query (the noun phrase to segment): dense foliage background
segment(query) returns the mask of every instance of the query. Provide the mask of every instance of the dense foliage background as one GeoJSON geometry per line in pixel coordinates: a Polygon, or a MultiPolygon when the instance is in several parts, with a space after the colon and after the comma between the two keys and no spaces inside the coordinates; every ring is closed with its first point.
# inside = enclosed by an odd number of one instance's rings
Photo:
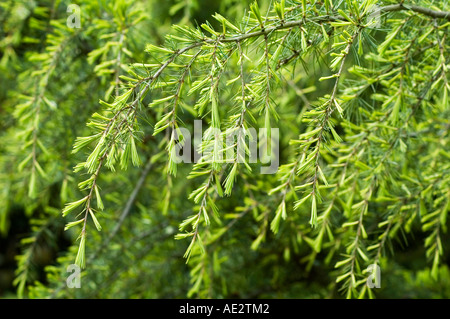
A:
{"type": "Polygon", "coordinates": [[[406,1],[403,6],[394,1],[276,1],[208,0],[128,1],[0,0],[0,296],[8,298],[208,298],[336,298],[353,297],[412,298],[450,298],[448,212],[450,208],[449,87],[448,81],[450,8],[447,1],[406,1]],[[280,127],[279,171],[275,174],[260,174],[260,164],[223,163],[211,158],[197,164],[175,163],[170,153],[177,141],[171,132],[178,127],[193,129],[193,119],[202,119],[205,128],[280,127]],[[67,266],[74,263],[84,267],[80,290],[66,287],[67,266]],[[366,268],[373,263],[381,267],[381,288],[368,289],[366,268]],[[73,12],[71,3],[80,6],[80,26],[73,27],[73,12]]]}

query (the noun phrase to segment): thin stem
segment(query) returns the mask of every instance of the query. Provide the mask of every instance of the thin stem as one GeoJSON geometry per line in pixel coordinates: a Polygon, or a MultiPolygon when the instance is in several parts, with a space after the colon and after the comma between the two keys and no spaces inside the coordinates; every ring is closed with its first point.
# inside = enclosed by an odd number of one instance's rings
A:
{"type": "Polygon", "coordinates": [[[407,5],[403,3],[398,4],[390,5],[380,8],[381,13],[382,12],[388,12],[397,11],[408,10],[423,14],[434,18],[445,19],[450,20],[450,12],[448,11],[438,11],[414,5],[407,5]]]}
{"type": "Polygon", "coordinates": [[[320,147],[323,139],[326,126],[329,118],[333,112],[335,108],[333,106],[336,102],[337,104],[336,97],[338,89],[338,85],[342,75],[345,62],[349,54],[351,46],[361,30],[359,27],[358,29],[348,42],[347,46],[344,50],[344,55],[341,62],[336,78],[334,85],[325,113],[324,119],[321,124],[321,128],[318,134],[318,140],[316,145],[314,177],[313,178],[313,185],[312,194],[314,197],[316,190],[318,177],[319,165],[319,161],[320,147]]]}
{"type": "Polygon", "coordinates": [[[148,175],[153,165],[151,161],[151,156],[147,162],[146,166],[142,172],[140,177],[127,201],[125,206],[119,218],[119,219],[114,228],[107,238],[103,243],[99,249],[91,256],[89,260],[93,260],[100,252],[102,250],[108,245],[111,240],[115,237],[127,216],[128,216],[140,190],[143,186],[148,175]]]}

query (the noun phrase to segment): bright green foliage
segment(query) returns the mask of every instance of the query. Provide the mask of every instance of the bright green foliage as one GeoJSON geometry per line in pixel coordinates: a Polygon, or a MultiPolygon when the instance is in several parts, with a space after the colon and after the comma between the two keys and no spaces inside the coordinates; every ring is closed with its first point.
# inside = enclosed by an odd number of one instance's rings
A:
{"type": "Polygon", "coordinates": [[[31,220],[31,236],[22,240],[15,282],[20,297],[147,297],[287,297],[399,297],[398,286],[426,286],[423,296],[448,297],[450,293],[437,282],[449,282],[447,216],[450,209],[449,84],[449,4],[445,1],[419,1],[401,4],[391,1],[262,1],[245,4],[240,1],[223,1],[205,18],[199,13],[204,1],[167,1],[165,12],[159,1],[80,1],[81,28],[66,26],[68,1],[6,2],[1,4],[2,38],[0,45],[2,75],[0,84],[14,81],[2,90],[0,173],[0,232],[7,235],[14,206],[20,206],[31,220]],[[261,162],[250,163],[251,148],[237,153],[239,143],[249,140],[245,133],[253,128],[266,128],[269,136],[279,127],[279,168],[277,174],[260,174],[261,162]],[[194,119],[203,123],[202,157],[195,163],[180,163],[176,157],[178,145],[191,143],[181,128],[194,132],[194,119]],[[46,283],[36,279],[34,255],[40,247],[52,244],[60,256],[45,264],[46,283]],[[74,262],[83,268],[82,289],[69,289],[65,286],[66,266],[74,262]],[[368,265],[381,265],[381,289],[367,287],[368,265]],[[216,136],[226,137],[226,132],[239,132],[228,150],[216,136]],[[56,245],[63,238],[71,243],[67,250],[56,245]],[[224,154],[233,150],[231,159],[224,154]]]}

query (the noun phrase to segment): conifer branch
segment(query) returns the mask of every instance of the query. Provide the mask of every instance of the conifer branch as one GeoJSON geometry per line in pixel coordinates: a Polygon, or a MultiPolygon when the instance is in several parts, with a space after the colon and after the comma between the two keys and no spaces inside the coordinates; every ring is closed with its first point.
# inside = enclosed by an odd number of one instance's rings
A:
{"type": "MultiPolygon", "coordinates": [[[[423,1],[418,4],[360,1],[272,1],[264,13],[255,2],[237,22],[231,15],[241,9],[212,15],[218,25],[207,22],[197,27],[179,23],[169,33],[148,10],[157,0],[113,1],[107,5],[93,3],[83,7],[82,28],[73,28],[53,4],[40,4],[24,13],[22,4],[11,1],[0,5],[10,15],[1,14],[4,40],[0,41],[0,82],[6,87],[0,118],[2,125],[0,152],[0,197],[6,204],[0,208],[0,231],[8,230],[12,209],[24,210],[32,219],[32,235],[22,241],[23,254],[18,258],[16,282],[19,296],[60,297],[106,296],[120,291],[123,295],[154,297],[187,291],[188,297],[237,297],[276,293],[283,297],[311,296],[309,289],[298,289],[296,275],[289,272],[291,261],[299,261],[309,281],[316,274],[327,274],[347,297],[390,296],[391,286],[378,290],[368,288],[365,265],[382,263],[384,279],[390,275],[391,258],[385,251],[391,241],[403,239],[408,250],[408,236],[423,237],[424,258],[429,263],[421,269],[421,276],[428,284],[439,276],[447,276],[444,261],[450,204],[448,134],[449,130],[448,21],[447,3],[423,1]],[[78,198],[63,207],[63,217],[73,212],[76,217],[64,226],[79,247],[72,246],[45,268],[46,283],[33,282],[38,249],[47,242],[48,228],[39,233],[35,219],[45,226],[68,198],[78,198]],[[247,147],[246,138],[254,143],[253,129],[275,129],[275,123],[280,127],[277,175],[257,174],[261,163],[246,155],[264,154],[265,139],[247,147]],[[178,164],[178,149],[188,161],[189,134],[180,126],[201,119],[207,128],[193,163],[178,164]],[[83,272],[81,289],[68,289],[60,276],[76,254],[75,263],[90,270],[83,272]],[[158,152],[140,170],[126,171],[130,165],[140,167],[140,156],[155,146],[158,152]],[[139,214],[131,213],[150,173],[154,180],[145,188],[149,199],[138,202],[139,214]],[[241,276],[262,258],[265,267],[254,267],[251,288],[241,276]],[[113,206],[122,207],[117,218],[101,218],[100,212],[113,206]],[[148,288],[149,274],[171,282],[167,290],[157,283],[148,288]],[[69,172],[74,167],[74,171],[87,173],[78,186],[69,172]],[[175,239],[189,240],[187,250],[172,240],[175,231],[175,239]],[[270,271],[278,279],[270,284],[264,279],[270,271]],[[107,229],[106,235],[89,230],[91,221],[98,230],[107,229]],[[186,289],[185,278],[172,273],[190,275],[190,287],[186,289]],[[122,228],[127,219],[133,218],[133,227],[122,228]],[[20,187],[29,181],[29,196],[20,187]],[[45,182],[35,179],[41,174],[45,182]]],[[[336,290],[319,296],[338,297],[336,290]]],[[[409,270],[401,269],[402,276],[413,275],[409,270]]],[[[171,15],[170,20],[176,24],[179,15],[171,15]]],[[[177,4],[168,11],[181,12],[177,4]]]]}
{"type": "Polygon", "coordinates": [[[448,11],[438,11],[423,7],[415,5],[406,4],[402,2],[402,3],[392,5],[388,5],[380,8],[381,13],[382,12],[405,11],[411,11],[423,14],[430,17],[440,19],[445,19],[450,20],[450,12],[448,11]]]}

